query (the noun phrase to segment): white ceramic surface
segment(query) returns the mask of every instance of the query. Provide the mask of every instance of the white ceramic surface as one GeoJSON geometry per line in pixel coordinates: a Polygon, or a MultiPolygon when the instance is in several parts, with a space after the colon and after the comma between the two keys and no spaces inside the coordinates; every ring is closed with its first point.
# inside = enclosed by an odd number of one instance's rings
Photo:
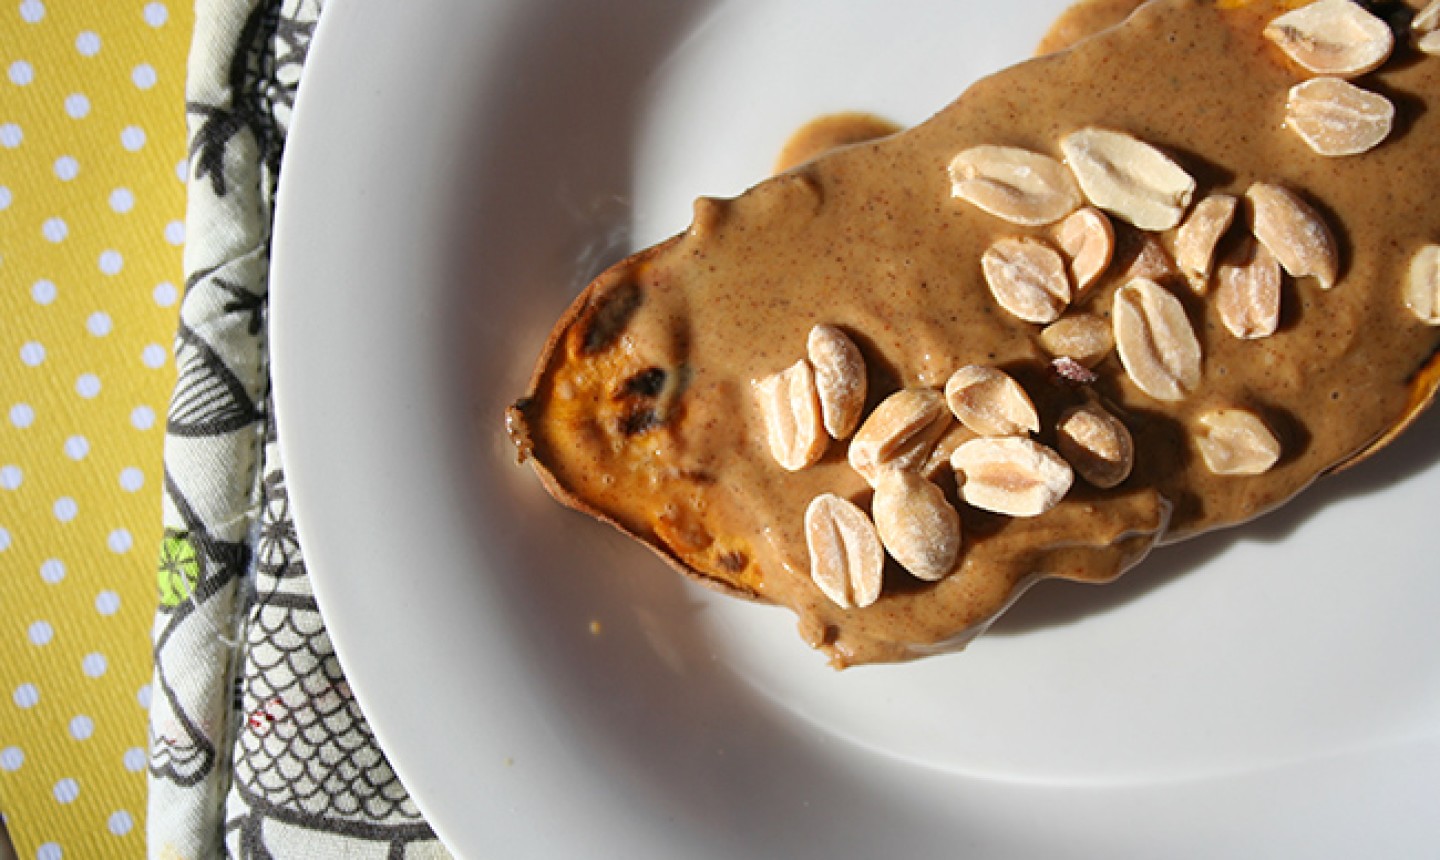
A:
{"type": "Polygon", "coordinates": [[[389,756],[443,838],[465,857],[1285,856],[1432,855],[1440,850],[1434,798],[1440,795],[1440,573],[1431,530],[1440,493],[1440,415],[1430,414],[1399,444],[1258,524],[1157,552],[1143,568],[1109,588],[1043,583],[964,655],[835,674],[797,639],[787,612],[726,601],[690,586],[625,538],[553,504],[507,449],[500,410],[521,391],[547,327],[601,262],[685,227],[693,196],[734,194],[761,177],[788,131],[819,112],[860,108],[917,123],[980,75],[1022,58],[1064,0],[986,4],[940,0],[734,0],[682,3],[665,0],[330,0],[310,59],[282,177],[272,293],[276,398],[292,496],[310,573],[348,676],[389,756]]]}

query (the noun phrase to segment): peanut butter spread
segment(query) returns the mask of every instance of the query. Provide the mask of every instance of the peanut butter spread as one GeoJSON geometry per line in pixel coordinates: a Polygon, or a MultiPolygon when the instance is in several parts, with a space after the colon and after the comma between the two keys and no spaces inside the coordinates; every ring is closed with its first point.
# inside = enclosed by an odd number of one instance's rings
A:
{"type": "MultiPolygon", "coordinates": [[[[1420,251],[1440,240],[1440,59],[1415,49],[1409,29],[1420,4],[1371,7],[1394,35],[1394,48],[1379,69],[1325,77],[1394,105],[1380,141],[1355,154],[1323,155],[1302,132],[1292,88],[1320,76],[1296,63],[1271,23],[1303,3],[1153,0],[1119,26],[980,82],[922,126],[804,161],[733,200],[699,199],[689,230],[602,273],[562,318],[541,358],[531,390],[510,412],[511,432],[556,497],[643,540],[679,569],[725,591],[790,607],[804,639],[838,666],[900,660],[961,648],[1041,576],[1104,583],[1134,566],[1153,546],[1252,519],[1388,440],[1431,400],[1440,335],[1420,251]],[[901,390],[1003,399],[998,431],[957,411],[917,435],[924,448],[907,465],[941,490],[864,475],[854,460],[863,436],[791,441],[799,468],[779,465],[759,384],[800,362],[808,375],[807,340],[817,325],[850,338],[863,360],[863,416],[901,390]],[[1020,218],[1000,217],[957,192],[953,161],[964,152],[993,166],[998,147],[1044,156],[1076,172],[1020,218]],[[806,509],[828,495],[871,511],[889,552],[873,602],[845,600],[843,579],[870,563],[854,541],[828,563],[815,562],[806,509]],[[946,462],[955,445],[995,433],[1009,440],[992,450],[1027,460],[1019,472],[954,472],[948,463],[979,463],[978,450],[946,462]],[[911,510],[934,511],[937,501],[959,513],[953,554],[948,515],[925,519],[944,535],[945,553],[930,552],[894,521],[911,510]],[[1066,347],[1061,325],[1105,335],[1092,355],[1066,347]],[[1125,463],[1083,463],[1090,437],[1125,463]],[[1073,242],[1047,213],[1080,210],[1073,242]],[[1086,174],[1081,157],[1135,152],[1086,174]],[[1099,186],[1118,175],[1122,186],[1116,203],[1099,186]],[[1152,151],[1164,162],[1126,178],[1152,151]],[[1051,259],[1069,267],[1058,276],[1042,274],[1051,259]],[[968,387],[946,384],[964,367],[968,387]],[[1061,298],[1035,287],[1061,284],[1061,298]]],[[[844,539],[852,520],[827,521],[844,539]]],[[[1038,175],[1024,167],[1017,188],[1038,175]]]]}

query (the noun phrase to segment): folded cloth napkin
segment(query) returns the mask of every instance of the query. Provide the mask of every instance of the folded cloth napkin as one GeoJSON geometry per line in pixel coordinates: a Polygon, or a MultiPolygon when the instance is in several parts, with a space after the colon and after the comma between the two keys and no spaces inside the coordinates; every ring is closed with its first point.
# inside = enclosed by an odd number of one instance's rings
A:
{"type": "Polygon", "coordinates": [[[160,602],[153,630],[155,663],[151,717],[148,837],[151,857],[448,857],[395,776],[348,687],[314,599],[293,524],[271,408],[267,338],[268,255],[280,159],[301,74],[322,0],[198,0],[186,88],[190,149],[184,295],[175,347],[178,377],[169,413],[165,449],[165,528],[159,573],[160,602]]]}

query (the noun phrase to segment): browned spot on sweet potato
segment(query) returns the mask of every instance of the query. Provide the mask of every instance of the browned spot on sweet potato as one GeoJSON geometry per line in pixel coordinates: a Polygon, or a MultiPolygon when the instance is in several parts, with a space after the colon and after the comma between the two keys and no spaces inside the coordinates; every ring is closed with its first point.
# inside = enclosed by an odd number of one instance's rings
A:
{"type": "Polygon", "coordinates": [[[630,280],[624,280],[597,295],[580,322],[580,354],[587,356],[601,352],[610,347],[622,332],[635,312],[641,306],[643,298],[639,286],[630,280]]]}

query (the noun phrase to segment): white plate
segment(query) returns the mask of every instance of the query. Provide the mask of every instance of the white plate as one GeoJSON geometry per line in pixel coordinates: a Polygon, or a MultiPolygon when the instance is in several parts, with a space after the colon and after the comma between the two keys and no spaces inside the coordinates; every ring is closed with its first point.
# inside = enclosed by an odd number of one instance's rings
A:
{"type": "Polygon", "coordinates": [[[394,764],[442,837],[462,855],[485,857],[1221,856],[1347,856],[1440,851],[1433,799],[1440,795],[1440,578],[1433,537],[1440,482],[1435,414],[1384,454],[1256,525],[1161,552],[1115,587],[1043,584],[964,655],[836,674],[797,640],[788,613],[724,600],[690,587],[625,538],[549,502],[503,440],[500,409],[521,391],[546,329],[601,259],[683,228],[693,196],[734,194],[762,176],[787,132],[819,112],[860,108],[917,123],[981,74],[1023,57],[1064,0],[980,4],[927,0],[785,0],[678,3],[671,0],[331,0],[310,58],[282,179],[273,289],[275,378],[280,430],[309,569],[349,678],[394,764]]]}

